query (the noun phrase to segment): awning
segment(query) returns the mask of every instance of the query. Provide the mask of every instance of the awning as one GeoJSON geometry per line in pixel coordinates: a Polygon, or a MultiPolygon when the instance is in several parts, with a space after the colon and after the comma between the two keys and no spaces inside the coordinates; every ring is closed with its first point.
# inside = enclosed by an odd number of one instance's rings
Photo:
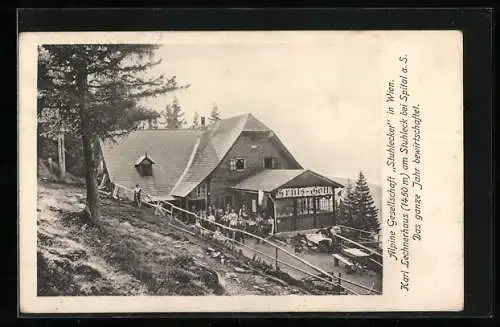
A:
{"type": "Polygon", "coordinates": [[[164,196],[150,196],[151,199],[155,201],[174,201],[179,199],[170,195],[166,195],[164,196]]]}
{"type": "Polygon", "coordinates": [[[314,186],[323,186],[342,187],[344,186],[328,178],[309,170],[297,169],[299,170],[289,170],[267,169],[247,178],[230,188],[237,190],[255,192],[261,191],[269,193],[283,187],[314,186]]]}

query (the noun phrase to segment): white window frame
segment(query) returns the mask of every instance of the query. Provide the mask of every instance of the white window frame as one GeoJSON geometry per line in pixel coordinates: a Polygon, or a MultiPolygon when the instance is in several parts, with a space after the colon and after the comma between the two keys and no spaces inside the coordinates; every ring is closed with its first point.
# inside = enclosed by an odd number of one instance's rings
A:
{"type": "Polygon", "coordinates": [[[246,159],[242,158],[232,158],[234,159],[230,159],[229,166],[231,171],[243,171],[247,169],[247,166],[246,159]],[[238,161],[240,161],[240,159],[243,163],[243,168],[238,169],[238,161]]]}
{"type": "Polygon", "coordinates": [[[323,197],[319,197],[321,198],[318,198],[318,212],[322,212],[327,213],[333,212],[333,202],[332,198],[323,197]]]}

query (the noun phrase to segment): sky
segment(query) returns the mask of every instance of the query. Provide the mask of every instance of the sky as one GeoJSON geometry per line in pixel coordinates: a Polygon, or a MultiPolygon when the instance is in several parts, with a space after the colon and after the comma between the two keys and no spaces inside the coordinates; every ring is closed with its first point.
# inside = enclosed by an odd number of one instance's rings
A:
{"type": "Polygon", "coordinates": [[[225,38],[216,42],[186,42],[174,44],[164,44],[156,54],[163,62],[154,68],[153,74],[175,75],[180,84],[191,84],[189,88],[145,101],[146,105],[156,110],[163,110],[176,96],[185,113],[186,120],[191,123],[195,110],[202,116],[208,116],[214,103],[218,105],[222,118],[250,112],[275,132],[304,168],[313,170],[330,177],[344,177],[355,178],[362,170],[370,183],[380,184],[382,171],[383,139],[382,111],[385,82],[382,71],[384,57],[383,44],[376,35],[337,33],[324,38],[309,36],[286,38],[274,38],[273,42],[249,41],[242,42],[235,38],[225,38]]]}

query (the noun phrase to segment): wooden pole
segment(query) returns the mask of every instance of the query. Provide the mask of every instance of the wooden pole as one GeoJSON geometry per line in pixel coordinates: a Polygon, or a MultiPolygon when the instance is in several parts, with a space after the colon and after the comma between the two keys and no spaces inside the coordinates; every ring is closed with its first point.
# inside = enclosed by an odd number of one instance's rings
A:
{"type": "Polygon", "coordinates": [[[298,216],[297,201],[299,201],[295,198],[292,199],[294,208],[293,217],[291,217],[292,221],[291,231],[296,231],[297,229],[297,220],[298,216]]]}
{"type": "Polygon", "coordinates": [[[336,203],[335,196],[336,190],[335,192],[335,187],[332,186],[332,195],[331,199],[332,203],[332,216],[333,220],[332,222],[332,226],[335,226],[336,224],[336,203]]]}
{"type": "Polygon", "coordinates": [[[104,188],[106,184],[107,178],[107,174],[105,173],[103,173],[103,176],[101,182],[99,186],[99,189],[104,188]]]}
{"type": "MultiPolygon", "coordinates": [[[[317,197],[313,197],[311,198],[313,201],[313,212],[315,223],[316,228],[317,228],[319,224],[318,223],[317,207],[316,203],[317,197]]],[[[309,210],[309,198],[307,201],[308,209],[309,210]]]]}
{"type": "Polygon", "coordinates": [[[118,185],[115,184],[113,190],[112,197],[116,199],[118,198],[118,185]]]}
{"type": "Polygon", "coordinates": [[[275,264],[276,270],[279,270],[278,261],[278,250],[279,252],[278,248],[275,248],[275,264]]]}
{"type": "Polygon", "coordinates": [[[206,184],[206,201],[205,210],[207,213],[208,215],[208,210],[209,204],[210,206],[212,201],[211,198],[211,183],[210,179],[207,179],[206,184]]]}
{"type": "Polygon", "coordinates": [[[273,204],[273,209],[274,221],[274,225],[272,231],[273,236],[276,232],[277,226],[277,214],[276,203],[275,199],[272,198],[272,195],[269,194],[269,198],[270,198],[273,204]]]}
{"type": "Polygon", "coordinates": [[[64,157],[63,142],[63,136],[62,131],[60,131],[57,138],[58,142],[58,159],[59,177],[60,179],[64,179],[64,170],[65,172],[64,162],[63,155],[64,157]]]}
{"type": "Polygon", "coordinates": [[[66,174],[66,162],[65,157],[66,159],[65,142],[65,132],[66,131],[62,130],[61,135],[61,142],[62,150],[61,148],[62,160],[62,167],[61,171],[62,175],[62,178],[65,178],[66,174]]]}
{"type": "Polygon", "coordinates": [[[58,162],[59,178],[61,175],[62,157],[61,152],[62,144],[61,146],[61,141],[60,132],[57,137],[58,149],[58,162]]]}

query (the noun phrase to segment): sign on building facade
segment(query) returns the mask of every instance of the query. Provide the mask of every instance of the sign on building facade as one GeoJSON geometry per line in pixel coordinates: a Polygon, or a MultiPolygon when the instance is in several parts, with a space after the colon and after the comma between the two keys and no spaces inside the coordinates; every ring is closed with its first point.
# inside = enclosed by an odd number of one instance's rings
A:
{"type": "Polygon", "coordinates": [[[297,197],[302,197],[321,196],[332,195],[333,193],[331,186],[313,186],[311,187],[289,188],[283,188],[278,190],[276,194],[276,199],[288,198],[297,197]]]}

